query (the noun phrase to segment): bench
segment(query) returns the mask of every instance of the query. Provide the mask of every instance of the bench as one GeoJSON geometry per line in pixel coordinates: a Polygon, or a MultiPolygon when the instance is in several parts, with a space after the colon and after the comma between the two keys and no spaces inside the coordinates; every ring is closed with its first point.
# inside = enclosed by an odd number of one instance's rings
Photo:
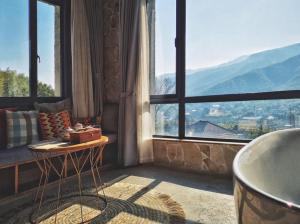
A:
{"type": "MultiPolygon", "coordinates": [[[[10,149],[0,149],[0,198],[1,198],[24,191],[28,190],[32,188],[37,184],[33,183],[38,179],[39,175],[37,172],[39,172],[38,168],[36,167],[35,160],[36,159],[30,150],[27,146],[23,146],[10,149]],[[22,186],[22,189],[19,187],[22,186]]],[[[105,104],[102,119],[102,124],[103,134],[109,138],[109,142],[104,151],[103,158],[103,164],[117,164],[117,134],[118,106],[115,104],[105,104]]],[[[55,157],[59,156],[59,153],[52,156],[55,157]]]]}

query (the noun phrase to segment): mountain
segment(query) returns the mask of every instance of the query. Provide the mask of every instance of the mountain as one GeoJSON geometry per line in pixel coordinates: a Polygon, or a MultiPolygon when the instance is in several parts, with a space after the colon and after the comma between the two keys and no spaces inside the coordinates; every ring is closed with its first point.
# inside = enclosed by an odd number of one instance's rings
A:
{"type": "Polygon", "coordinates": [[[216,85],[203,92],[203,94],[208,95],[215,95],[227,93],[227,94],[234,93],[241,93],[262,92],[271,91],[288,90],[299,89],[300,83],[300,54],[280,63],[274,64],[260,69],[256,69],[216,85]]]}
{"type": "Polygon", "coordinates": [[[285,47],[269,50],[257,53],[247,56],[243,56],[235,60],[228,63],[222,64],[216,67],[211,68],[197,72],[187,75],[186,80],[187,89],[186,96],[193,96],[202,95],[206,92],[212,87],[231,79],[244,74],[253,70],[259,69],[270,66],[275,64],[280,63],[290,58],[295,56],[300,55],[300,43],[285,47]]]}
{"type": "MultiPolygon", "coordinates": [[[[204,69],[189,70],[186,76],[186,96],[196,96],[213,93],[218,93],[222,94],[230,92],[237,92],[246,91],[246,85],[250,92],[253,92],[264,87],[264,91],[274,88],[274,84],[270,81],[268,77],[258,77],[260,72],[266,72],[259,69],[261,69],[285,62],[291,58],[296,57],[300,54],[300,43],[299,43],[288,46],[264,51],[249,55],[242,56],[236,59],[220,65],[204,69]],[[256,82],[247,75],[247,73],[250,73],[258,79],[263,81],[260,83],[256,82]],[[243,90],[237,91],[240,85],[243,90]],[[221,89],[217,90],[218,86],[224,88],[224,90],[221,89]],[[243,76],[244,80],[241,80],[243,76]],[[233,88],[232,90],[229,86],[233,88]]],[[[175,92],[175,74],[164,74],[156,78],[156,87],[160,87],[156,89],[156,94],[171,93],[175,92]]],[[[292,88],[294,82],[297,81],[300,77],[294,77],[295,80],[289,79],[289,83],[285,84],[292,88]]],[[[279,66],[273,69],[285,69],[279,66]]],[[[283,86],[278,88],[284,89],[286,87],[283,86]]],[[[296,89],[295,85],[292,89],[296,89]]]]}

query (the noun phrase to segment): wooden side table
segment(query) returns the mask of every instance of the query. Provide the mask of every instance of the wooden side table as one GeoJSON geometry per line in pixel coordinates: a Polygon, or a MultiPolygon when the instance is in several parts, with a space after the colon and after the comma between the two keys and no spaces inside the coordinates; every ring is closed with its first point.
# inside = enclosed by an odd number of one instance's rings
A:
{"type": "Polygon", "coordinates": [[[42,142],[34,145],[30,145],[29,147],[34,155],[36,163],[41,172],[39,183],[34,199],[34,203],[38,203],[38,207],[37,210],[33,211],[30,218],[31,223],[39,223],[40,219],[44,219],[49,217],[39,217],[39,213],[43,203],[43,201],[49,178],[50,171],[53,171],[59,178],[56,201],[57,205],[55,211],[50,215],[55,215],[55,224],[57,219],[57,215],[59,211],[61,196],[61,185],[63,180],[67,175],[67,161],[70,160],[78,179],[78,187],[79,195],[73,195],[80,197],[81,223],[85,223],[91,220],[83,220],[82,197],[83,196],[82,189],[81,174],[85,165],[89,164],[93,179],[93,183],[97,193],[94,196],[105,202],[105,207],[102,211],[106,208],[107,202],[102,185],[101,187],[102,182],[99,170],[99,166],[102,162],[103,149],[108,142],[107,136],[103,136],[97,140],[79,144],[72,144],[63,142],[53,141],[42,142]],[[52,154],[57,154],[61,164],[61,168],[56,167],[53,162],[52,154]],[[100,197],[98,181],[100,182],[100,186],[104,197],[100,197]],[[78,152],[82,153],[78,157],[78,152]],[[38,198],[40,198],[39,203],[38,198]]]}

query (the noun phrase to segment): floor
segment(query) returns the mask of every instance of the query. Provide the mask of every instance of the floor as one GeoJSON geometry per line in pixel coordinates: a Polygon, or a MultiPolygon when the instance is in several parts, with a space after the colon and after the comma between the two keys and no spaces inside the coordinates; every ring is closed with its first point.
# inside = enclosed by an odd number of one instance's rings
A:
{"type": "MultiPolygon", "coordinates": [[[[236,222],[234,203],[232,192],[232,180],[218,177],[214,177],[188,173],[150,165],[146,165],[124,169],[117,169],[104,172],[102,176],[105,183],[114,183],[119,182],[146,186],[158,192],[169,195],[177,202],[181,205],[185,213],[187,219],[186,223],[215,224],[235,224],[236,222]]],[[[0,205],[1,208],[6,208],[5,210],[0,208],[0,223],[5,223],[3,211],[4,213],[11,214],[8,210],[16,208],[32,197],[25,197],[16,198],[9,203],[0,205]]]]}

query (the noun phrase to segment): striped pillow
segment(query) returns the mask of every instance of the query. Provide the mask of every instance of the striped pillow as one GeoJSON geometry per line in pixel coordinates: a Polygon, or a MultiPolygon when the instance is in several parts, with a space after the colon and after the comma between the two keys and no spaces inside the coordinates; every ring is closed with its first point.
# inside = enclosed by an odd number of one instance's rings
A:
{"type": "Polygon", "coordinates": [[[18,111],[16,112],[6,111],[7,133],[7,148],[12,148],[17,146],[21,146],[37,142],[39,141],[38,131],[37,118],[37,114],[39,114],[35,111],[18,111]]]}
{"type": "Polygon", "coordinates": [[[67,128],[71,127],[70,117],[68,111],[61,111],[63,112],[55,113],[39,113],[39,122],[42,136],[43,140],[49,140],[54,138],[58,138],[63,136],[63,134],[67,128]]]}

